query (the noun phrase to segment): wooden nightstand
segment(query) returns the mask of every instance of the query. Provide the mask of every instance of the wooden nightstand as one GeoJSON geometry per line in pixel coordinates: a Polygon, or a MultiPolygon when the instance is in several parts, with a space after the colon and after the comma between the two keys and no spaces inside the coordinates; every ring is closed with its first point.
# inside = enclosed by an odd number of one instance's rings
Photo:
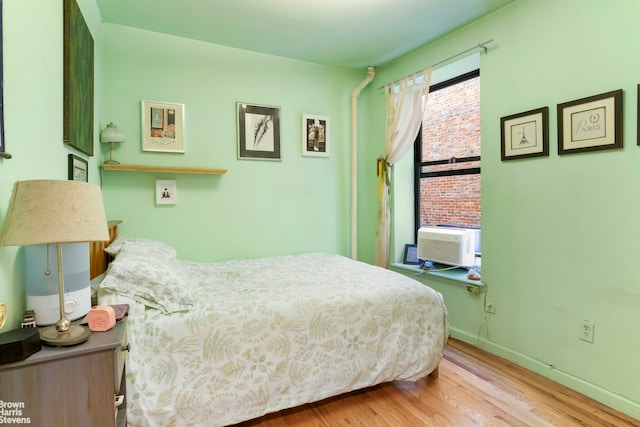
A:
{"type": "Polygon", "coordinates": [[[43,345],[41,350],[23,361],[0,365],[0,417],[6,425],[7,418],[29,418],[31,425],[44,426],[91,427],[114,426],[126,426],[126,402],[125,363],[128,352],[126,321],[117,324],[111,330],[104,332],[93,332],[85,343],[70,347],[49,347],[43,345]],[[123,401],[117,408],[115,403],[119,395],[123,401]]]}

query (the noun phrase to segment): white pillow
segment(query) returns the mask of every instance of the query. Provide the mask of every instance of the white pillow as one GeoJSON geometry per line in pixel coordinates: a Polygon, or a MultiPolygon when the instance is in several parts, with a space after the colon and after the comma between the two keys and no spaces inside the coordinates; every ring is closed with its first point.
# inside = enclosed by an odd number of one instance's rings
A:
{"type": "Polygon", "coordinates": [[[121,251],[115,259],[111,262],[104,279],[100,285],[101,289],[124,295],[152,308],[157,309],[166,314],[176,312],[188,311],[193,305],[190,291],[187,285],[187,277],[180,267],[180,261],[159,257],[121,251]]]}
{"type": "Polygon", "coordinates": [[[147,256],[164,258],[175,259],[177,255],[176,250],[171,246],[165,243],[151,239],[121,236],[118,236],[104,251],[113,256],[115,256],[124,251],[147,255],[147,256]]]}

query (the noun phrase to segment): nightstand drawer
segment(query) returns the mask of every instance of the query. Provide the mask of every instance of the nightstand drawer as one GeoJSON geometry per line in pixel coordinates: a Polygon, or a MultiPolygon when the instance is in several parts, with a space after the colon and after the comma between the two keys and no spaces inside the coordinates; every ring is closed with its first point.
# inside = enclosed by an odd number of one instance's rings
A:
{"type": "Polygon", "coordinates": [[[114,381],[115,387],[115,394],[117,395],[120,393],[121,383],[124,379],[123,373],[124,371],[126,359],[128,355],[129,349],[129,344],[128,344],[126,328],[124,328],[121,339],[119,347],[115,349],[116,356],[114,361],[115,363],[115,367],[114,371],[115,377],[114,381]]]}
{"type": "Polygon", "coordinates": [[[116,419],[121,420],[119,426],[126,425],[126,384],[122,378],[126,373],[127,349],[126,321],[116,324],[114,328],[104,332],[92,332],[86,342],[74,346],[64,347],[56,347],[42,346],[42,349],[22,361],[0,365],[0,402],[24,402],[23,416],[30,419],[30,424],[39,426],[92,427],[113,427],[116,419]],[[122,404],[116,408],[114,404],[115,395],[123,395],[122,404]]]}

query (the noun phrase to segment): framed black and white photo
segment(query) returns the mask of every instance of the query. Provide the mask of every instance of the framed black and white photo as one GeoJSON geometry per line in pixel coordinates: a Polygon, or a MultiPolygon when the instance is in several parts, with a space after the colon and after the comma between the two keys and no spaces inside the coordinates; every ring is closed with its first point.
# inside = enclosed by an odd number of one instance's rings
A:
{"type": "Polygon", "coordinates": [[[325,157],[329,157],[329,117],[303,114],[302,119],[302,155],[306,156],[325,157]]]}
{"type": "Polygon", "coordinates": [[[558,155],[600,150],[617,149],[623,147],[622,123],[622,89],[559,104],[557,109],[558,123],[558,155]]]}
{"type": "Polygon", "coordinates": [[[544,156],[549,156],[548,131],[548,107],[544,107],[500,118],[501,128],[501,160],[508,160],[544,156]]]}
{"type": "Polygon", "coordinates": [[[68,154],[68,179],[74,181],[79,181],[88,182],[88,161],[80,157],[73,154],[68,154]]]}
{"type": "Polygon", "coordinates": [[[247,103],[237,103],[238,145],[238,159],[277,160],[281,160],[280,129],[280,111],[279,107],[245,104],[247,103]]]}
{"type": "Polygon", "coordinates": [[[185,153],[184,138],[184,104],[161,102],[148,101],[142,100],[142,150],[147,151],[177,153],[185,153]]]}

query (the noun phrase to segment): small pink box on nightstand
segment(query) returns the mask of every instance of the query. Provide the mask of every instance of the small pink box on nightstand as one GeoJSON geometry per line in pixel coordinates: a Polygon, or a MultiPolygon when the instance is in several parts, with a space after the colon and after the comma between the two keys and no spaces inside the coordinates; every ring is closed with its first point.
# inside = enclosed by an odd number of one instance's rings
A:
{"type": "Polygon", "coordinates": [[[92,331],[106,331],[112,328],[115,324],[115,312],[112,306],[95,306],[90,309],[87,315],[89,329],[92,331]]]}

